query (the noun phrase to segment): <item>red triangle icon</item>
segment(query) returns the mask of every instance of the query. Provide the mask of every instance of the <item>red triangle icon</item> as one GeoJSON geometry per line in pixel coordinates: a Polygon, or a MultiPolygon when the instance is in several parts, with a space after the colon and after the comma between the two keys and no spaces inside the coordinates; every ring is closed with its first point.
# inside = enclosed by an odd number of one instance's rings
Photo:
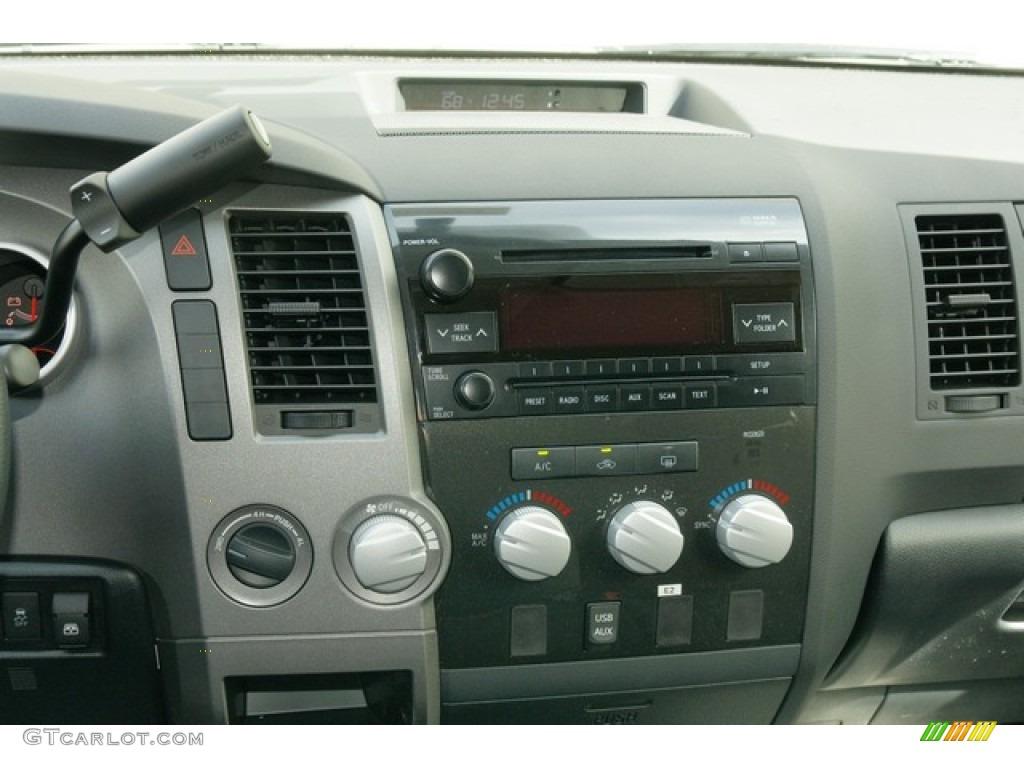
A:
{"type": "Polygon", "coordinates": [[[179,239],[171,252],[171,255],[178,256],[193,256],[197,255],[197,250],[189,238],[183,234],[179,239]]]}

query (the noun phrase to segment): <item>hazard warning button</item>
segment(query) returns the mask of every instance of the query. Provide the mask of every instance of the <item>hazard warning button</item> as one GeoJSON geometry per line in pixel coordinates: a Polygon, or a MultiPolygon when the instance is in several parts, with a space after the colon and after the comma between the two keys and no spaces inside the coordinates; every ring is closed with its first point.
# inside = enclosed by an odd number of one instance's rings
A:
{"type": "Polygon", "coordinates": [[[168,285],[173,291],[195,291],[208,290],[212,285],[201,215],[197,209],[192,208],[185,211],[169,220],[159,227],[163,255],[168,285]]]}

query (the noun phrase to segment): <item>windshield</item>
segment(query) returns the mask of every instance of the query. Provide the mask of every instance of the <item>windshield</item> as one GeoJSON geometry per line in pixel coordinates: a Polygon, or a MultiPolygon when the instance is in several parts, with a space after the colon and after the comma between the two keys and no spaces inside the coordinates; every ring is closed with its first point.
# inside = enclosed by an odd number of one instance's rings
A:
{"type": "Polygon", "coordinates": [[[224,5],[197,0],[180,0],[160,16],[159,23],[138,5],[118,0],[96,0],[87,4],[59,0],[45,4],[17,3],[5,7],[0,36],[3,52],[23,55],[82,51],[85,40],[92,49],[116,51],[245,51],[258,45],[239,41],[263,40],[258,46],[265,50],[303,50],[448,53],[535,53],[632,57],[739,58],[917,66],[975,66],[1024,69],[1024,47],[1018,42],[1009,4],[983,0],[965,2],[902,0],[866,0],[855,3],[824,3],[805,0],[734,0],[715,4],[636,0],[613,4],[582,0],[518,0],[508,3],[489,3],[476,0],[393,0],[326,4],[320,0],[290,0],[279,5],[224,5]],[[215,40],[220,42],[185,44],[171,40],[215,40]]]}

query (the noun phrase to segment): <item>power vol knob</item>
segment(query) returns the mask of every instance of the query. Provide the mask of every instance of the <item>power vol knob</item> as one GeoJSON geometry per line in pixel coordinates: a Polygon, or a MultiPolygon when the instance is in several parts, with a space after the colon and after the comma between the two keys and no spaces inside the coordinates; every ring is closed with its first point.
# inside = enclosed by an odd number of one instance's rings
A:
{"type": "Polygon", "coordinates": [[[684,547],[684,537],[674,516],[665,507],[651,501],[641,500],[629,503],[616,512],[609,525],[607,535],[607,546],[612,557],[624,568],[638,574],[666,573],[678,560],[684,547]]]}
{"type": "Polygon", "coordinates": [[[514,576],[525,581],[537,581],[556,576],[565,568],[571,553],[571,541],[562,523],[554,513],[544,507],[532,505],[516,509],[502,520],[495,533],[494,542],[495,555],[503,567],[514,576]]]}
{"type": "Polygon", "coordinates": [[[472,262],[463,252],[450,248],[446,248],[432,253],[422,262],[419,273],[421,286],[426,294],[437,303],[454,303],[469,293],[474,283],[474,270],[472,262]]]}
{"type": "Polygon", "coordinates": [[[725,555],[740,565],[750,568],[759,568],[781,562],[789,552],[793,538],[793,528],[783,510],[771,500],[761,496],[751,494],[741,496],[729,502],[723,510],[717,525],[716,534],[718,545],[725,555]]]}

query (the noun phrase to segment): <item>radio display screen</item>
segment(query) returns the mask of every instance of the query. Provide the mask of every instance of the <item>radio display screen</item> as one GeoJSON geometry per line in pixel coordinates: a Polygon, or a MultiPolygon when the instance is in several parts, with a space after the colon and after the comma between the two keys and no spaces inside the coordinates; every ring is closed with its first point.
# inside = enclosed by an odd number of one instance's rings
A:
{"type": "Polygon", "coordinates": [[[721,295],[717,290],[669,285],[658,287],[575,286],[555,283],[533,288],[513,287],[500,291],[500,317],[502,332],[502,348],[508,352],[573,351],[590,354],[628,349],[670,352],[674,350],[717,347],[723,343],[721,295]]]}

